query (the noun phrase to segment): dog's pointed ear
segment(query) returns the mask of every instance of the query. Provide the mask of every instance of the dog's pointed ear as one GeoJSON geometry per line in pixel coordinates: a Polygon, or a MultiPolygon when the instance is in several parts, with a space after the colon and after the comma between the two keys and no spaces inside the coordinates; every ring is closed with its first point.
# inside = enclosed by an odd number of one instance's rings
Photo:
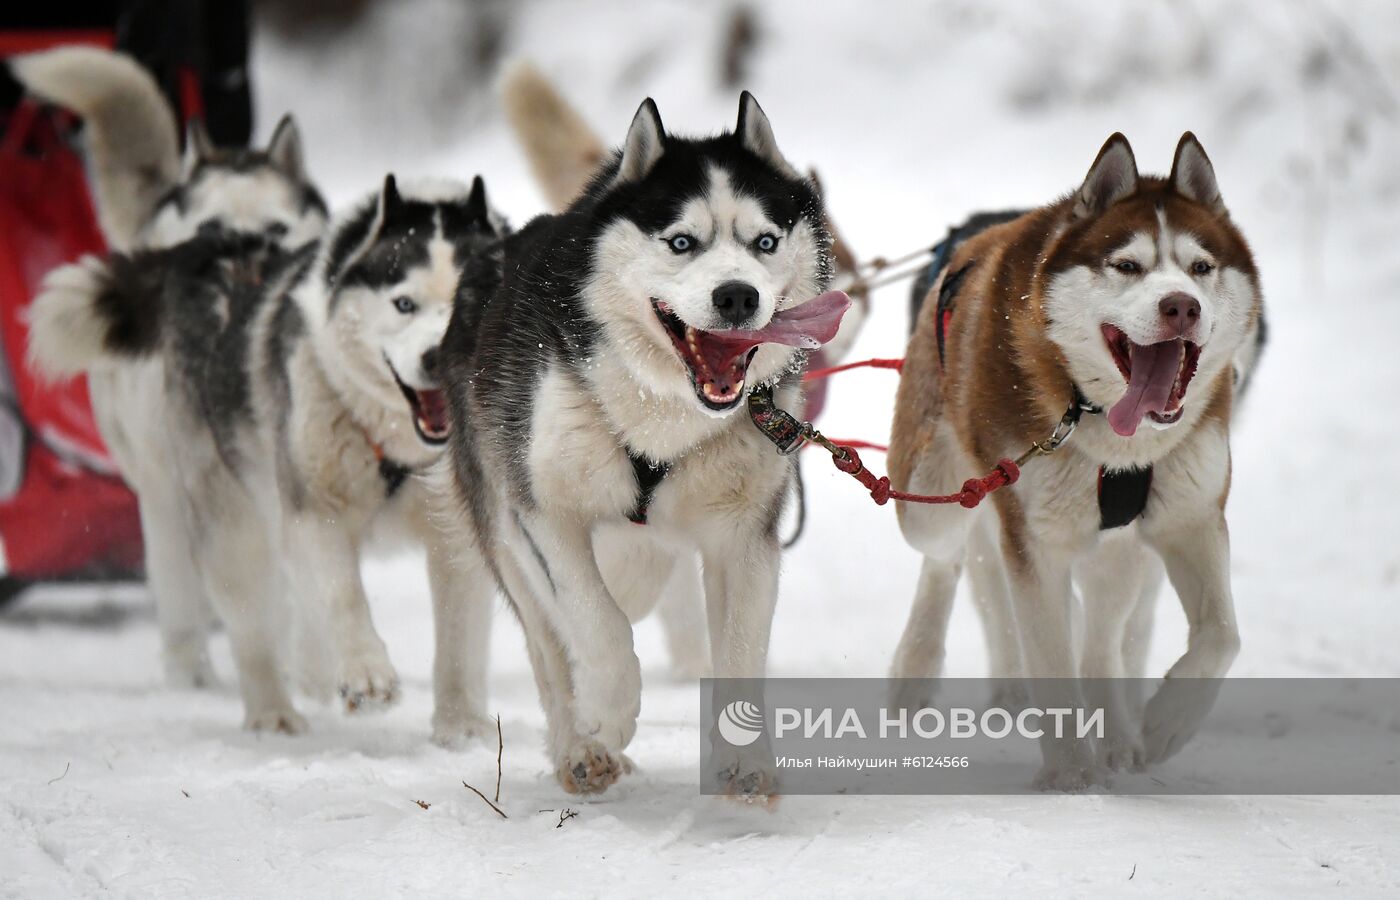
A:
{"type": "Polygon", "coordinates": [[[1174,191],[1181,196],[1200,204],[1220,214],[1225,211],[1213,166],[1196,136],[1190,131],[1183,133],[1176,149],[1169,182],[1174,191]]]}
{"type": "Polygon", "coordinates": [[[186,123],[185,142],[185,149],[183,161],[184,176],[186,179],[197,165],[212,158],[215,153],[215,148],[202,119],[195,116],[186,123]]]}
{"type": "Polygon", "coordinates": [[[663,154],[665,134],[656,104],[651,98],[646,98],[637,110],[625,140],[615,184],[620,184],[639,181],[648,174],[663,154]]]}
{"type": "Polygon", "coordinates": [[[1106,141],[1076,195],[1074,210],[1075,217],[1085,218],[1101,214],[1116,202],[1134,193],[1138,186],[1139,177],[1134,154],[1126,137],[1120,133],[1115,133],[1106,141]]]}
{"type": "Polygon", "coordinates": [[[393,220],[401,211],[404,203],[398,190],[395,176],[390,173],[386,175],[380,194],[377,213],[373,232],[377,233],[388,222],[393,220]]]}
{"type": "Polygon", "coordinates": [[[751,93],[746,90],[741,93],[735,133],[739,138],[742,146],[789,177],[795,178],[799,177],[778,148],[769,119],[751,93]]]}
{"type": "Polygon", "coordinates": [[[302,142],[298,127],[292,115],[288,113],[283,116],[276,127],[265,151],[271,162],[285,174],[296,182],[304,179],[304,162],[302,142]]]}
{"type": "Polygon", "coordinates": [[[465,203],[465,211],[470,221],[483,224],[490,228],[492,224],[490,218],[490,210],[484,180],[480,175],[476,175],[473,179],[469,194],[465,203]]]}

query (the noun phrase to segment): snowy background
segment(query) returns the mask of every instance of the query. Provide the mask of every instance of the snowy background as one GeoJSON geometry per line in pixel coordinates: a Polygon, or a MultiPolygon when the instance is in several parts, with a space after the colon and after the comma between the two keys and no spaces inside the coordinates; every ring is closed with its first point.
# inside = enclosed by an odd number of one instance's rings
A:
{"type": "MultiPolygon", "coordinates": [[[[235,691],[173,692],[163,687],[155,624],[140,593],[34,596],[0,618],[0,893],[22,897],[135,896],[657,895],[663,891],[785,896],[934,893],[1314,894],[1333,887],[1382,897],[1400,891],[1400,798],[787,797],[773,814],[696,796],[697,688],[671,678],[657,624],[637,628],[646,682],[640,730],[629,752],[642,768],[599,799],[580,802],[561,793],[542,754],[542,717],[515,621],[497,617],[491,699],[504,722],[503,822],[460,784],[494,781],[495,747],[453,754],[428,744],[430,621],[421,559],[394,556],[367,566],[375,618],[406,683],[406,699],[388,714],[356,720],[303,700],[314,733],[297,739],[245,735],[235,691]]],[[[1395,390],[1400,368],[1400,5],[1386,2],[836,2],[755,5],[758,36],[743,83],[759,96],[790,159],[821,169],[832,214],[858,253],[894,255],[929,243],[971,210],[1041,203],[1076,185],[1108,133],[1125,131],[1144,171],[1165,171],[1180,132],[1194,129],[1214,161],[1227,204],[1258,252],[1272,339],[1236,434],[1232,524],[1235,592],[1244,645],[1234,672],[1243,676],[1400,676],[1400,459],[1395,390]]],[[[384,173],[484,175],[495,203],[519,223],[543,207],[494,100],[493,79],[501,60],[530,56],[612,141],[619,141],[641,97],[654,96],[670,131],[709,132],[732,125],[738,93],[720,79],[729,8],[714,3],[394,1],[339,24],[264,13],[255,38],[254,76],[264,133],[286,108],[300,117],[312,170],[338,205],[373,187],[384,173]]],[[[816,457],[806,460],[810,510],[807,536],[787,557],[769,671],[784,675],[882,675],[906,617],[918,564],[885,511],[816,457]]],[[[874,371],[838,380],[822,424],[832,434],[882,439],[892,407],[894,376],[874,371]]],[[[902,354],[907,294],[903,285],[882,291],[853,358],[902,354]]],[[[949,674],[983,674],[983,641],[972,609],[961,603],[951,624],[949,674]]],[[[1169,593],[1161,603],[1151,671],[1162,672],[1184,647],[1184,621],[1169,593]]],[[[215,660],[228,680],[234,672],[222,639],[215,660]]]]}

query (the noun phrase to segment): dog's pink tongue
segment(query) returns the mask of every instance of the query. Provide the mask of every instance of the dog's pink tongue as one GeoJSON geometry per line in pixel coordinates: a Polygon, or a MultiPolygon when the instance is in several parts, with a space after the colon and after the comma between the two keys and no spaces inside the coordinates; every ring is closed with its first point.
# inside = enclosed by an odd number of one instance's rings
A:
{"type": "Polygon", "coordinates": [[[739,343],[746,343],[749,348],[764,343],[776,343],[811,350],[816,349],[834,338],[844,315],[851,305],[851,299],[842,291],[830,291],[796,307],[776,313],[764,328],[751,331],[736,330],[711,332],[712,336],[739,343]]]}
{"type": "Polygon", "coordinates": [[[1108,422],[1117,434],[1128,437],[1134,434],[1142,419],[1150,412],[1161,413],[1165,411],[1175,381],[1180,368],[1184,346],[1181,341],[1173,340],[1149,345],[1130,344],[1130,379],[1125,394],[1107,413],[1108,422]]]}

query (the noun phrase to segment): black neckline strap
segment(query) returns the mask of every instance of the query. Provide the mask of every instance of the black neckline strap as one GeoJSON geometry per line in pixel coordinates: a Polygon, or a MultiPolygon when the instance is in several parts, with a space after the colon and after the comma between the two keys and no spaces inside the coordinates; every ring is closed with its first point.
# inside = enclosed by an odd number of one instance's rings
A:
{"type": "Polygon", "coordinates": [[[654,497],[655,492],[670,470],[671,466],[669,462],[655,462],[646,456],[635,452],[629,447],[625,448],[632,466],[638,489],[636,504],[627,515],[628,520],[639,525],[646,525],[648,521],[648,509],[654,497]]]}

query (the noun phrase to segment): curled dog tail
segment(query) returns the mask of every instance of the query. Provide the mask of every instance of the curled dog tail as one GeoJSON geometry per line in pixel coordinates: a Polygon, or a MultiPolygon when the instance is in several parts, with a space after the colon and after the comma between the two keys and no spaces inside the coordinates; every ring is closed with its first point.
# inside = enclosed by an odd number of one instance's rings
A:
{"type": "Polygon", "coordinates": [[[155,81],[139,64],[126,55],[91,47],[71,46],[15,57],[8,62],[14,75],[30,92],[48,102],[64,107],[84,118],[100,224],[109,244],[117,248],[130,248],[163,194],[179,180],[180,158],[176,118],[155,81]]]}
{"type": "Polygon", "coordinates": [[[581,194],[596,171],[608,156],[608,149],[579,113],[569,104],[546,77],[530,63],[522,61],[509,66],[501,81],[500,90],[506,115],[527,157],[533,173],[549,204],[557,211],[564,209],[581,194]]]}
{"type": "Polygon", "coordinates": [[[161,281],[165,275],[160,267],[145,266],[127,256],[115,254],[106,260],[90,255],[77,262],[57,267],[46,276],[40,293],[29,309],[28,355],[32,368],[46,378],[57,379],[150,354],[157,349],[162,325],[161,281]]]}

